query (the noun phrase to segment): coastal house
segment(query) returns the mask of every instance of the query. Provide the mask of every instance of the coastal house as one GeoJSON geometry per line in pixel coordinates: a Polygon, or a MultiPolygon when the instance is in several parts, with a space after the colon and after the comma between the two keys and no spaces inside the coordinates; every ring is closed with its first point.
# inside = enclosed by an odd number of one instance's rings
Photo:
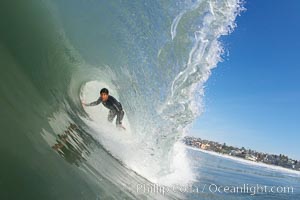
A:
{"type": "Polygon", "coordinates": [[[246,154],[245,159],[252,161],[257,161],[257,157],[253,156],[255,155],[250,154],[246,154]]]}
{"type": "Polygon", "coordinates": [[[202,143],[197,141],[195,143],[194,141],[194,146],[198,148],[200,148],[202,143]]]}
{"type": "Polygon", "coordinates": [[[211,144],[204,144],[202,143],[200,147],[201,149],[205,150],[209,149],[210,145],[211,144]]]}

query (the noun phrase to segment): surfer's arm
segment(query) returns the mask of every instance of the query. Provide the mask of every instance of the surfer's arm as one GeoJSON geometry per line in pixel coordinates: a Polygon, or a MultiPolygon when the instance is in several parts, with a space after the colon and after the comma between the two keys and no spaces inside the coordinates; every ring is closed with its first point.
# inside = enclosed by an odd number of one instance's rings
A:
{"type": "Polygon", "coordinates": [[[95,101],[84,105],[89,106],[95,106],[101,103],[101,97],[100,97],[95,101]]]}

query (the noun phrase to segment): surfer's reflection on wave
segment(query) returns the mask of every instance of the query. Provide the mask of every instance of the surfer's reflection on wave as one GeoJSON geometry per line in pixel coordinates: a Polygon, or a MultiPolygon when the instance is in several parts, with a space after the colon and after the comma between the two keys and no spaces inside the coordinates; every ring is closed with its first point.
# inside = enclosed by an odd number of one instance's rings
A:
{"type": "Polygon", "coordinates": [[[89,138],[80,130],[76,124],[70,124],[67,129],[62,134],[58,134],[58,139],[56,139],[56,142],[58,142],[51,147],[58,152],[66,161],[72,164],[74,164],[78,166],[81,162],[86,161],[86,156],[90,155],[90,151],[88,149],[87,144],[89,144],[89,138]]]}

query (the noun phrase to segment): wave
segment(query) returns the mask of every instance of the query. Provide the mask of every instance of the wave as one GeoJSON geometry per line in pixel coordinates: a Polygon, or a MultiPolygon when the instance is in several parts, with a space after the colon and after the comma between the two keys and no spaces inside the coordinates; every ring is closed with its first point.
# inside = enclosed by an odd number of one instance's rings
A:
{"type": "Polygon", "coordinates": [[[221,36],[229,34],[235,27],[235,19],[242,9],[242,3],[238,0],[230,0],[216,1],[212,0],[186,1],[120,1],[95,1],[83,2],[78,0],[72,1],[28,1],[24,2],[3,0],[0,4],[0,20],[1,28],[0,39],[1,89],[1,151],[6,165],[2,166],[10,175],[3,175],[3,196],[7,197],[13,194],[15,198],[36,198],[51,199],[63,196],[67,199],[93,199],[103,197],[118,199],[123,198],[137,199],[141,198],[168,199],[182,198],[180,194],[137,193],[137,185],[156,183],[165,185],[188,184],[194,180],[195,174],[190,167],[184,147],[180,140],[188,130],[188,126],[202,111],[201,99],[204,93],[204,83],[209,78],[211,71],[221,60],[223,49],[219,40],[221,36]],[[122,103],[126,114],[125,124],[129,129],[124,133],[120,133],[110,124],[106,122],[107,111],[102,107],[82,108],[81,100],[91,101],[97,98],[101,87],[108,87],[113,95],[122,103]]]}

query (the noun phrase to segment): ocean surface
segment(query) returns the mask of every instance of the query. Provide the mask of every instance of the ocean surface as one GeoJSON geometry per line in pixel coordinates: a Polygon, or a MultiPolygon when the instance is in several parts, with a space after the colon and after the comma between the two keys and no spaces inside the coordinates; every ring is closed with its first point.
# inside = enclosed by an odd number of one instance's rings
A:
{"type": "MultiPolygon", "coordinates": [[[[213,194],[209,192],[199,194],[176,192],[161,193],[161,189],[193,184],[198,185],[211,183],[220,184],[260,183],[265,184],[294,184],[297,192],[299,179],[284,173],[271,172],[266,169],[235,163],[222,158],[199,153],[191,157],[189,152],[180,141],[188,132],[189,125],[203,112],[202,98],[204,94],[204,85],[213,70],[222,59],[222,54],[226,52],[221,43],[223,37],[230,37],[230,33],[236,28],[236,19],[243,9],[242,1],[236,0],[101,0],[0,0],[0,7],[0,151],[1,155],[0,176],[0,199],[44,199],[71,199],[213,199],[252,198],[250,195],[213,194]],[[122,132],[116,129],[114,125],[107,122],[107,110],[101,105],[94,107],[83,107],[81,101],[90,102],[96,100],[102,87],[107,87],[112,95],[122,103],[125,113],[124,125],[128,129],[122,132]]],[[[265,197],[259,194],[253,198],[286,199],[297,198],[297,194],[269,194],[265,197]]]]}
{"type": "MultiPolygon", "coordinates": [[[[217,200],[221,199],[258,200],[272,199],[279,200],[293,200],[300,199],[300,172],[289,170],[283,168],[266,165],[240,159],[221,156],[189,148],[188,153],[188,157],[193,161],[191,164],[197,172],[197,177],[195,182],[189,186],[185,187],[177,187],[176,192],[185,194],[185,198],[190,199],[198,199],[217,200]]],[[[173,187],[169,190],[172,191],[173,187]]]]}

